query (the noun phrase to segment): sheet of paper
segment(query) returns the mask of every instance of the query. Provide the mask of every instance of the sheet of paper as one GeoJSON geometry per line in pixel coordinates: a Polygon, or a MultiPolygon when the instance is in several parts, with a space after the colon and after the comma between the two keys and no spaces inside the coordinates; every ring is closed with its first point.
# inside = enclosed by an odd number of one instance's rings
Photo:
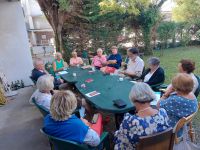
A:
{"type": "Polygon", "coordinates": [[[61,71],[57,73],[60,75],[67,74],[69,72],[65,71],[61,71]]]}
{"type": "Polygon", "coordinates": [[[136,81],[129,81],[132,83],[136,84],[138,82],[136,81]]]}
{"type": "Polygon", "coordinates": [[[100,93],[96,91],[93,91],[84,95],[88,96],[86,97],[93,97],[99,95],[100,93]]]}
{"type": "Polygon", "coordinates": [[[153,105],[157,105],[158,101],[160,100],[161,94],[160,92],[154,92],[156,96],[156,99],[155,99],[149,104],[153,105]]]}

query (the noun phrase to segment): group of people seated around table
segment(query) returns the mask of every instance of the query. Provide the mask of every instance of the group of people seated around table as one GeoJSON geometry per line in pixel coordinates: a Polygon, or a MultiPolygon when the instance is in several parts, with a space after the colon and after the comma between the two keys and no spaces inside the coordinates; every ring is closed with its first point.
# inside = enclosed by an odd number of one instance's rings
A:
{"type": "MultiPolygon", "coordinates": [[[[139,52],[137,48],[131,48],[127,50],[128,60],[126,64],[122,62],[122,57],[118,52],[117,47],[113,46],[111,49],[112,53],[110,56],[106,57],[103,53],[102,49],[97,49],[97,55],[93,57],[92,66],[105,72],[109,70],[108,67],[114,68],[114,72],[117,72],[117,74],[139,79],[144,82],[136,82],[130,91],[129,96],[130,101],[135,108],[135,113],[131,113],[127,112],[124,116],[120,126],[114,134],[114,149],[119,150],[126,150],[134,149],[139,140],[139,137],[143,136],[150,135],[164,131],[171,127],[174,128],[177,122],[182,118],[190,115],[197,111],[198,107],[198,102],[196,97],[194,94],[198,87],[200,86],[197,79],[193,73],[195,69],[195,64],[192,60],[186,59],[181,60],[178,65],[178,73],[173,77],[172,81],[159,101],[156,108],[152,108],[150,103],[157,98],[150,85],[155,85],[159,83],[163,83],[165,79],[164,70],[160,66],[160,58],[152,57],[147,61],[148,69],[144,70],[144,61],[139,56],[139,52]],[[121,65],[123,66],[121,70],[121,65]]],[[[81,144],[84,143],[91,146],[98,146],[100,142],[100,137],[102,126],[101,124],[99,129],[94,129],[86,119],[74,115],[74,111],[79,108],[77,106],[78,101],[74,93],[68,90],[56,91],[52,92],[56,84],[61,84],[64,82],[60,79],[49,75],[45,70],[42,60],[39,59],[34,62],[34,68],[32,72],[32,76],[36,81],[37,90],[33,94],[30,100],[34,97],[37,103],[43,106],[49,110],[50,114],[45,117],[44,122],[44,131],[48,134],[63,139],[77,142],[81,144]]],[[[64,61],[61,54],[57,52],[55,61],[53,63],[53,71],[58,72],[63,70],[68,66],[64,61]]],[[[70,66],[76,66],[83,65],[83,60],[77,56],[77,52],[73,50],[70,62],[70,66]]],[[[183,132],[182,129],[178,132],[178,136],[182,136],[183,132]]]]}

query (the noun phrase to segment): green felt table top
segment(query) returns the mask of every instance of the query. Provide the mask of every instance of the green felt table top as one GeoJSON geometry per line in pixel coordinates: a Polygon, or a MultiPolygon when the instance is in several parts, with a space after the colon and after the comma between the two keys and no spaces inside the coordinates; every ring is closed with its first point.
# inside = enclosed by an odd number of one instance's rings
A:
{"type": "Polygon", "coordinates": [[[64,80],[70,83],[74,83],[76,87],[80,92],[86,99],[87,101],[98,109],[108,112],[115,113],[123,113],[128,112],[128,111],[133,109],[133,105],[130,102],[129,97],[129,93],[133,84],[129,80],[125,79],[123,81],[119,81],[119,77],[117,76],[105,75],[99,71],[97,69],[94,73],[88,72],[91,70],[84,70],[80,68],[76,68],[74,67],[67,70],[68,74],[62,75],[61,76],[64,80]],[[122,108],[117,108],[117,107],[113,105],[113,100],[117,100],[115,99],[122,99],[127,105],[126,107],[122,108]],[[99,95],[92,97],[88,97],[84,94],[86,94],[93,91],[96,91],[100,93],[99,95]],[[89,83],[86,82],[87,79],[93,79],[93,81],[89,83]],[[73,73],[76,73],[76,77],[73,76],[73,73]],[[80,85],[85,84],[85,88],[80,85]]]}

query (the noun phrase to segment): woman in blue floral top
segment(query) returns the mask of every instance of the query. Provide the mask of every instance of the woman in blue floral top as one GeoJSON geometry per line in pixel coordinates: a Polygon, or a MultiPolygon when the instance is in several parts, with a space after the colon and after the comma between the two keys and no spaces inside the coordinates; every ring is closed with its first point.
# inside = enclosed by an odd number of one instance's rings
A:
{"type": "Polygon", "coordinates": [[[132,89],[129,96],[131,101],[134,105],[136,108],[137,114],[133,115],[129,113],[125,114],[124,118],[120,126],[119,130],[115,132],[115,140],[114,138],[115,145],[114,149],[117,150],[130,150],[135,149],[135,146],[139,140],[139,137],[153,134],[164,131],[165,130],[169,127],[168,122],[168,117],[166,112],[163,108],[158,110],[154,109],[150,106],[150,102],[154,99],[155,99],[155,95],[154,93],[149,86],[145,83],[136,83],[132,88],[132,89]]]}
{"type": "MultiPolygon", "coordinates": [[[[169,123],[171,127],[174,127],[179,120],[183,117],[186,117],[197,111],[198,107],[198,104],[197,99],[192,92],[194,84],[193,80],[191,76],[185,73],[179,73],[174,77],[172,81],[172,85],[175,91],[175,93],[174,93],[167,98],[164,93],[163,97],[164,99],[165,100],[161,100],[159,106],[160,104],[160,107],[165,109],[166,110],[169,117],[169,123]]],[[[182,130],[181,129],[179,133],[178,131],[178,136],[181,136],[182,132],[182,130]]]]}

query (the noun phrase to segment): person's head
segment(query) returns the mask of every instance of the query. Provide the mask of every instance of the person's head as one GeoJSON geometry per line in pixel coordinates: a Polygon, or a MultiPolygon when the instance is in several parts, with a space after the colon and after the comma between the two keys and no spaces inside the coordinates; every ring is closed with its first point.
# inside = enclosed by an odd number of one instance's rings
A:
{"type": "Polygon", "coordinates": [[[178,67],[179,74],[180,73],[188,73],[188,74],[192,73],[195,69],[195,62],[191,61],[193,60],[187,59],[183,59],[179,62],[178,67]]]}
{"type": "Polygon", "coordinates": [[[62,58],[62,54],[59,52],[56,53],[56,58],[57,60],[61,60],[62,58]]]}
{"type": "Polygon", "coordinates": [[[181,93],[186,95],[190,93],[193,89],[194,84],[193,80],[191,76],[185,73],[178,73],[172,80],[172,85],[174,89],[175,89],[177,93],[181,93]]]}
{"type": "Polygon", "coordinates": [[[37,81],[36,85],[40,92],[42,92],[47,93],[51,91],[49,90],[53,90],[54,86],[54,78],[50,75],[42,75],[44,76],[40,76],[37,81]]]}
{"type": "Polygon", "coordinates": [[[97,55],[101,57],[103,53],[103,50],[100,48],[98,48],[97,51],[97,55]]]}
{"type": "Polygon", "coordinates": [[[118,53],[118,48],[116,46],[112,46],[111,49],[113,55],[114,53],[114,55],[118,53]]]}
{"type": "Polygon", "coordinates": [[[151,70],[155,70],[160,64],[160,62],[159,58],[155,57],[150,57],[152,58],[149,58],[147,62],[148,62],[148,65],[151,70]]]}
{"type": "Polygon", "coordinates": [[[75,58],[77,57],[77,52],[75,51],[72,52],[72,57],[75,58]]]}
{"type": "Polygon", "coordinates": [[[131,48],[129,49],[128,50],[128,57],[133,61],[135,61],[136,58],[139,54],[139,50],[136,48],[131,48]]]}
{"type": "Polygon", "coordinates": [[[140,106],[146,104],[150,105],[150,102],[154,100],[156,97],[154,93],[148,84],[141,82],[139,82],[135,84],[132,88],[129,94],[129,98],[131,102],[135,105],[136,109],[136,110],[140,109],[140,106]]]}
{"type": "Polygon", "coordinates": [[[67,90],[65,91],[59,91],[53,95],[52,100],[51,98],[50,113],[51,115],[54,120],[59,121],[63,121],[68,119],[74,111],[76,109],[77,105],[77,100],[75,96],[71,91],[67,90]]]}
{"type": "Polygon", "coordinates": [[[34,62],[34,68],[38,70],[44,70],[44,64],[42,59],[36,59],[34,62]]]}

